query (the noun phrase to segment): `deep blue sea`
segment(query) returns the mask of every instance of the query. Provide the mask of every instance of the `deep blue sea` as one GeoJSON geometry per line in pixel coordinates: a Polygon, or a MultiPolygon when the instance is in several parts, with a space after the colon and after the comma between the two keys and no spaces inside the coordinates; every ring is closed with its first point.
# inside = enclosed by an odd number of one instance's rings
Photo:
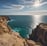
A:
{"type": "MultiPolygon", "coordinates": [[[[9,20],[8,24],[12,29],[13,31],[18,32],[19,32],[20,35],[24,38],[29,38],[29,34],[33,33],[32,32],[33,25],[34,23],[33,24],[34,20],[33,16],[25,15],[24,16],[18,15],[19,16],[15,15],[17,16],[9,16],[10,20],[9,20]]],[[[47,16],[42,16],[41,19],[42,22],[40,23],[47,23],[47,16]]]]}

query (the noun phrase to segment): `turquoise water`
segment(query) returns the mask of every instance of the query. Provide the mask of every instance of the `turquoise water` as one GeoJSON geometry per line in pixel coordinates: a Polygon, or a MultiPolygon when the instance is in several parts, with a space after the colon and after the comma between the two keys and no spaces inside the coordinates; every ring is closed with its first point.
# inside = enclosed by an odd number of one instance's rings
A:
{"type": "MultiPolygon", "coordinates": [[[[31,16],[26,16],[28,15],[24,16],[9,16],[11,20],[8,22],[8,25],[14,30],[12,31],[19,32],[20,35],[24,38],[29,38],[29,34],[32,33],[32,29],[33,21],[34,18],[31,16]]],[[[41,20],[42,18],[41,22],[42,21],[41,23],[47,23],[47,16],[42,16],[41,20]]]]}
{"type": "Polygon", "coordinates": [[[24,38],[28,38],[30,33],[31,31],[32,33],[32,27],[31,26],[33,21],[31,20],[33,20],[32,16],[9,16],[11,20],[8,22],[8,25],[14,30],[12,31],[19,32],[20,35],[24,38]]]}

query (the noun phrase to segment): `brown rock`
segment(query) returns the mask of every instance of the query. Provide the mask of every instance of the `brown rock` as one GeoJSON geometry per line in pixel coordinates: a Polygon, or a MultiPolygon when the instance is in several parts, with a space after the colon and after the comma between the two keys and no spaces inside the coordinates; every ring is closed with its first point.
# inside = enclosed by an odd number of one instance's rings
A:
{"type": "Polygon", "coordinates": [[[37,43],[31,40],[27,40],[28,45],[31,46],[35,46],[36,44],[37,43]]]}
{"type": "Polygon", "coordinates": [[[47,24],[41,23],[33,30],[32,34],[31,34],[29,39],[31,39],[35,41],[40,42],[45,46],[47,46],[47,24]]]}
{"type": "Polygon", "coordinates": [[[0,16],[0,34],[5,33],[3,32],[8,32],[6,33],[10,32],[10,29],[8,25],[7,24],[8,19],[9,21],[9,17],[5,16],[0,16]]]}
{"type": "Polygon", "coordinates": [[[16,33],[16,34],[11,33],[13,34],[5,33],[1,35],[0,36],[0,46],[39,46],[41,45],[37,45],[36,42],[35,42],[31,40],[26,40],[20,37],[17,36],[20,35],[16,33]]]}

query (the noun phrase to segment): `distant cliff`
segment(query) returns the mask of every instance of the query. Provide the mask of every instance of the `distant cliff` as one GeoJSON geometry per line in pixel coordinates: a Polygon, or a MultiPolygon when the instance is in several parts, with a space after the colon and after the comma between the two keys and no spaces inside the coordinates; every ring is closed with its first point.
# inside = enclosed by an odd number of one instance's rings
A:
{"type": "Polygon", "coordinates": [[[38,25],[37,26],[34,30],[33,28],[32,34],[31,34],[29,39],[42,43],[44,46],[47,46],[47,24],[41,23],[38,25]]]}
{"type": "Polygon", "coordinates": [[[24,39],[18,34],[20,33],[15,32],[14,33],[8,25],[7,26],[7,21],[11,19],[7,16],[0,16],[0,46],[42,46],[31,40],[25,39],[24,39]]]}

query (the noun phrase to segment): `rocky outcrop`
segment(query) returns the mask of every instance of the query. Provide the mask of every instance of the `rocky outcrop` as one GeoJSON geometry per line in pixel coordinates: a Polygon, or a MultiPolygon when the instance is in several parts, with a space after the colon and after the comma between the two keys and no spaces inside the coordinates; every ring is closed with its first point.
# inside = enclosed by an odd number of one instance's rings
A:
{"type": "Polygon", "coordinates": [[[32,32],[32,34],[31,34],[29,39],[32,39],[33,40],[41,43],[45,46],[47,46],[47,24],[41,23],[38,25],[37,26],[32,32]]]}
{"type": "Polygon", "coordinates": [[[31,40],[25,39],[22,38],[19,34],[20,33],[15,32],[14,33],[8,25],[7,26],[7,22],[9,19],[8,15],[7,17],[5,16],[0,16],[0,46],[41,46],[39,45],[35,42],[31,40]]]}
{"type": "Polygon", "coordinates": [[[0,16],[0,34],[5,33],[3,32],[8,32],[6,33],[10,32],[10,29],[8,25],[7,24],[8,19],[9,21],[9,17],[5,16],[0,16]]]}
{"type": "Polygon", "coordinates": [[[0,36],[0,46],[39,46],[41,45],[37,45],[36,42],[35,42],[31,40],[26,40],[22,38],[18,35],[16,34],[18,33],[14,34],[12,34],[16,32],[14,32],[11,34],[6,33],[1,35],[0,36]]]}

